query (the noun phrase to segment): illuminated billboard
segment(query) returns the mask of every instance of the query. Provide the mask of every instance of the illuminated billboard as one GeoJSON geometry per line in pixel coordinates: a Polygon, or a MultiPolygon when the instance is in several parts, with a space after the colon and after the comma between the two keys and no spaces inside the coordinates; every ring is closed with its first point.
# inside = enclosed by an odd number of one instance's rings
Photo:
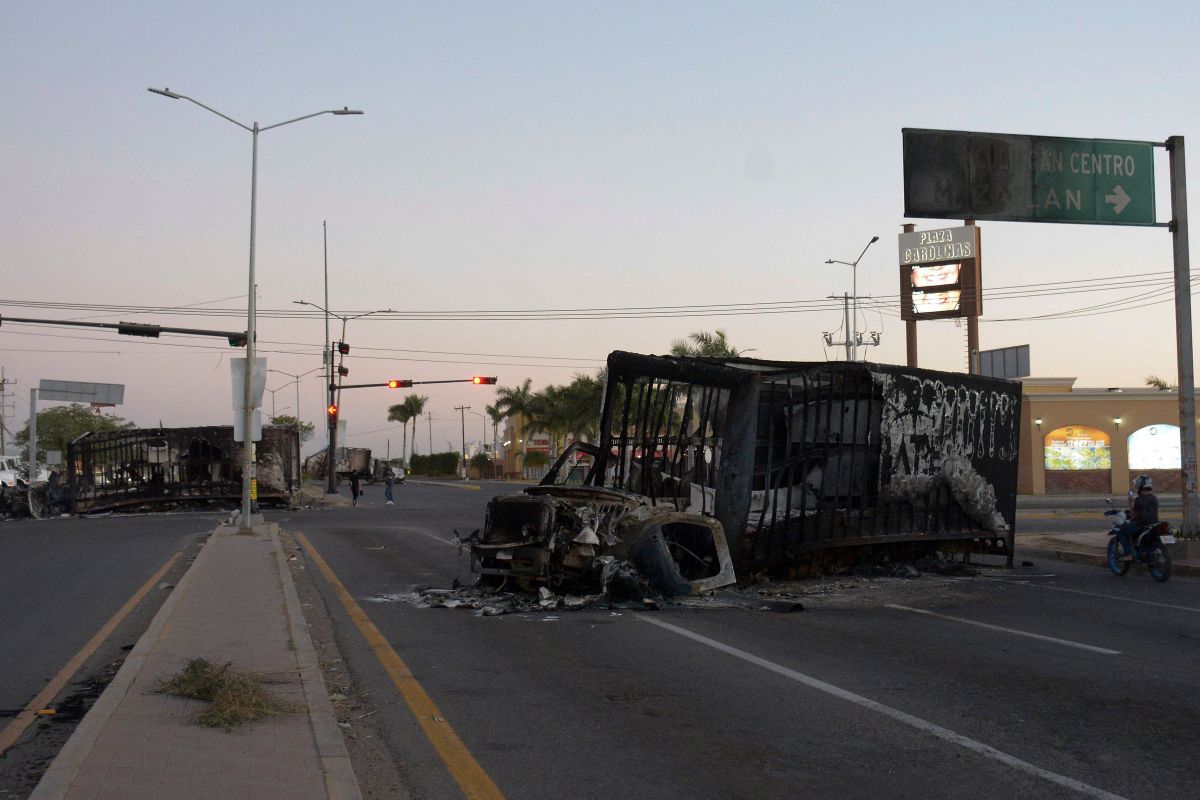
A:
{"type": "Polygon", "coordinates": [[[907,321],[923,319],[950,318],[982,315],[981,284],[979,254],[979,230],[971,224],[960,227],[926,231],[909,231],[900,235],[901,318],[907,321]]]}
{"type": "Polygon", "coordinates": [[[912,301],[914,314],[920,317],[955,315],[961,306],[961,291],[957,289],[948,291],[913,292],[912,301]]]}
{"type": "Polygon", "coordinates": [[[911,270],[911,280],[913,288],[922,288],[952,286],[957,286],[961,267],[960,263],[952,263],[927,266],[914,266],[911,270]]]}
{"type": "Polygon", "coordinates": [[[1129,457],[1129,467],[1133,470],[1181,469],[1180,430],[1178,426],[1169,424],[1157,424],[1140,428],[1128,437],[1129,457]]]}
{"type": "Polygon", "coordinates": [[[1058,471],[1111,469],[1111,451],[1109,435],[1098,429],[1080,425],[1074,425],[1056,429],[1045,436],[1044,445],[1044,466],[1047,471],[1058,471]]]}

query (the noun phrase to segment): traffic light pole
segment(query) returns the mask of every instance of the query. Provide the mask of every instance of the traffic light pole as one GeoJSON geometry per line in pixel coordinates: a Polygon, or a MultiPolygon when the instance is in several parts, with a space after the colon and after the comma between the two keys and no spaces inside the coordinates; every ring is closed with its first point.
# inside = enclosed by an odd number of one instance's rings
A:
{"type": "MultiPolygon", "coordinates": [[[[392,380],[388,382],[341,385],[334,383],[331,365],[328,387],[327,421],[329,426],[329,447],[327,455],[327,493],[331,494],[336,493],[336,454],[337,424],[340,402],[340,391],[349,389],[372,388],[407,388],[417,385],[460,383],[471,383],[477,385],[495,385],[498,379],[493,376],[476,376],[466,379],[432,380],[421,381],[411,380],[392,380]]],[[[333,351],[332,346],[329,350],[329,363],[333,364],[333,351]]],[[[464,460],[465,458],[465,428],[464,430],[464,460]]]]}

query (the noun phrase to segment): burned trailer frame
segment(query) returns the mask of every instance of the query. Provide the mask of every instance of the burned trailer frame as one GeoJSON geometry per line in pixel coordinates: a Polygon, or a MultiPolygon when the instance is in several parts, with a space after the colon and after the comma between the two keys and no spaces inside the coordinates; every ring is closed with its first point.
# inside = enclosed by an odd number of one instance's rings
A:
{"type": "MultiPolygon", "coordinates": [[[[239,500],[242,492],[242,444],[234,441],[232,425],[188,428],[135,429],[83,435],[68,446],[66,462],[66,489],[71,513],[89,513],[131,506],[170,504],[184,501],[239,500]]],[[[262,439],[256,446],[258,502],[283,504],[291,500],[300,487],[300,436],[296,426],[264,426],[262,439]]]]}
{"type": "Polygon", "coordinates": [[[596,467],[588,478],[592,485],[627,490],[646,497],[649,503],[714,517],[724,529],[738,573],[783,566],[820,551],[885,544],[936,543],[939,547],[1004,555],[1012,564],[1020,407],[1020,384],[996,379],[859,362],[809,363],[648,356],[618,351],[609,356],[596,467]]]}

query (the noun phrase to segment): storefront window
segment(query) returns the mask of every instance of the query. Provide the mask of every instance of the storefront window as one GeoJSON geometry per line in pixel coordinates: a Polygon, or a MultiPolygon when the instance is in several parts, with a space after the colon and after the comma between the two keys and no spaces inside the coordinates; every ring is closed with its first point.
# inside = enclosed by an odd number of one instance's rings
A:
{"type": "Polygon", "coordinates": [[[1129,455],[1130,470],[1180,469],[1181,462],[1180,430],[1178,426],[1167,424],[1156,424],[1139,429],[1128,437],[1129,455]]]}
{"type": "Polygon", "coordinates": [[[1056,429],[1045,436],[1044,444],[1044,462],[1046,471],[1088,470],[1111,469],[1110,436],[1101,430],[1080,425],[1074,425],[1056,429]]]}

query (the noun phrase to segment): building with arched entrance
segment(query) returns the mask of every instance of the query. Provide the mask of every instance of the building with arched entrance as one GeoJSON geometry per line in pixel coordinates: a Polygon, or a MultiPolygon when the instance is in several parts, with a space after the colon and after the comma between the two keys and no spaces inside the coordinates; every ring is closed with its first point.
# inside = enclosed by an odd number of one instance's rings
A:
{"type": "Polygon", "coordinates": [[[1142,474],[1153,475],[1158,491],[1181,491],[1179,410],[1178,393],[1150,388],[1074,388],[1075,378],[1023,378],[1022,425],[1017,490],[1023,494],[1125,494],[1133,477],[1142,474]]]}

